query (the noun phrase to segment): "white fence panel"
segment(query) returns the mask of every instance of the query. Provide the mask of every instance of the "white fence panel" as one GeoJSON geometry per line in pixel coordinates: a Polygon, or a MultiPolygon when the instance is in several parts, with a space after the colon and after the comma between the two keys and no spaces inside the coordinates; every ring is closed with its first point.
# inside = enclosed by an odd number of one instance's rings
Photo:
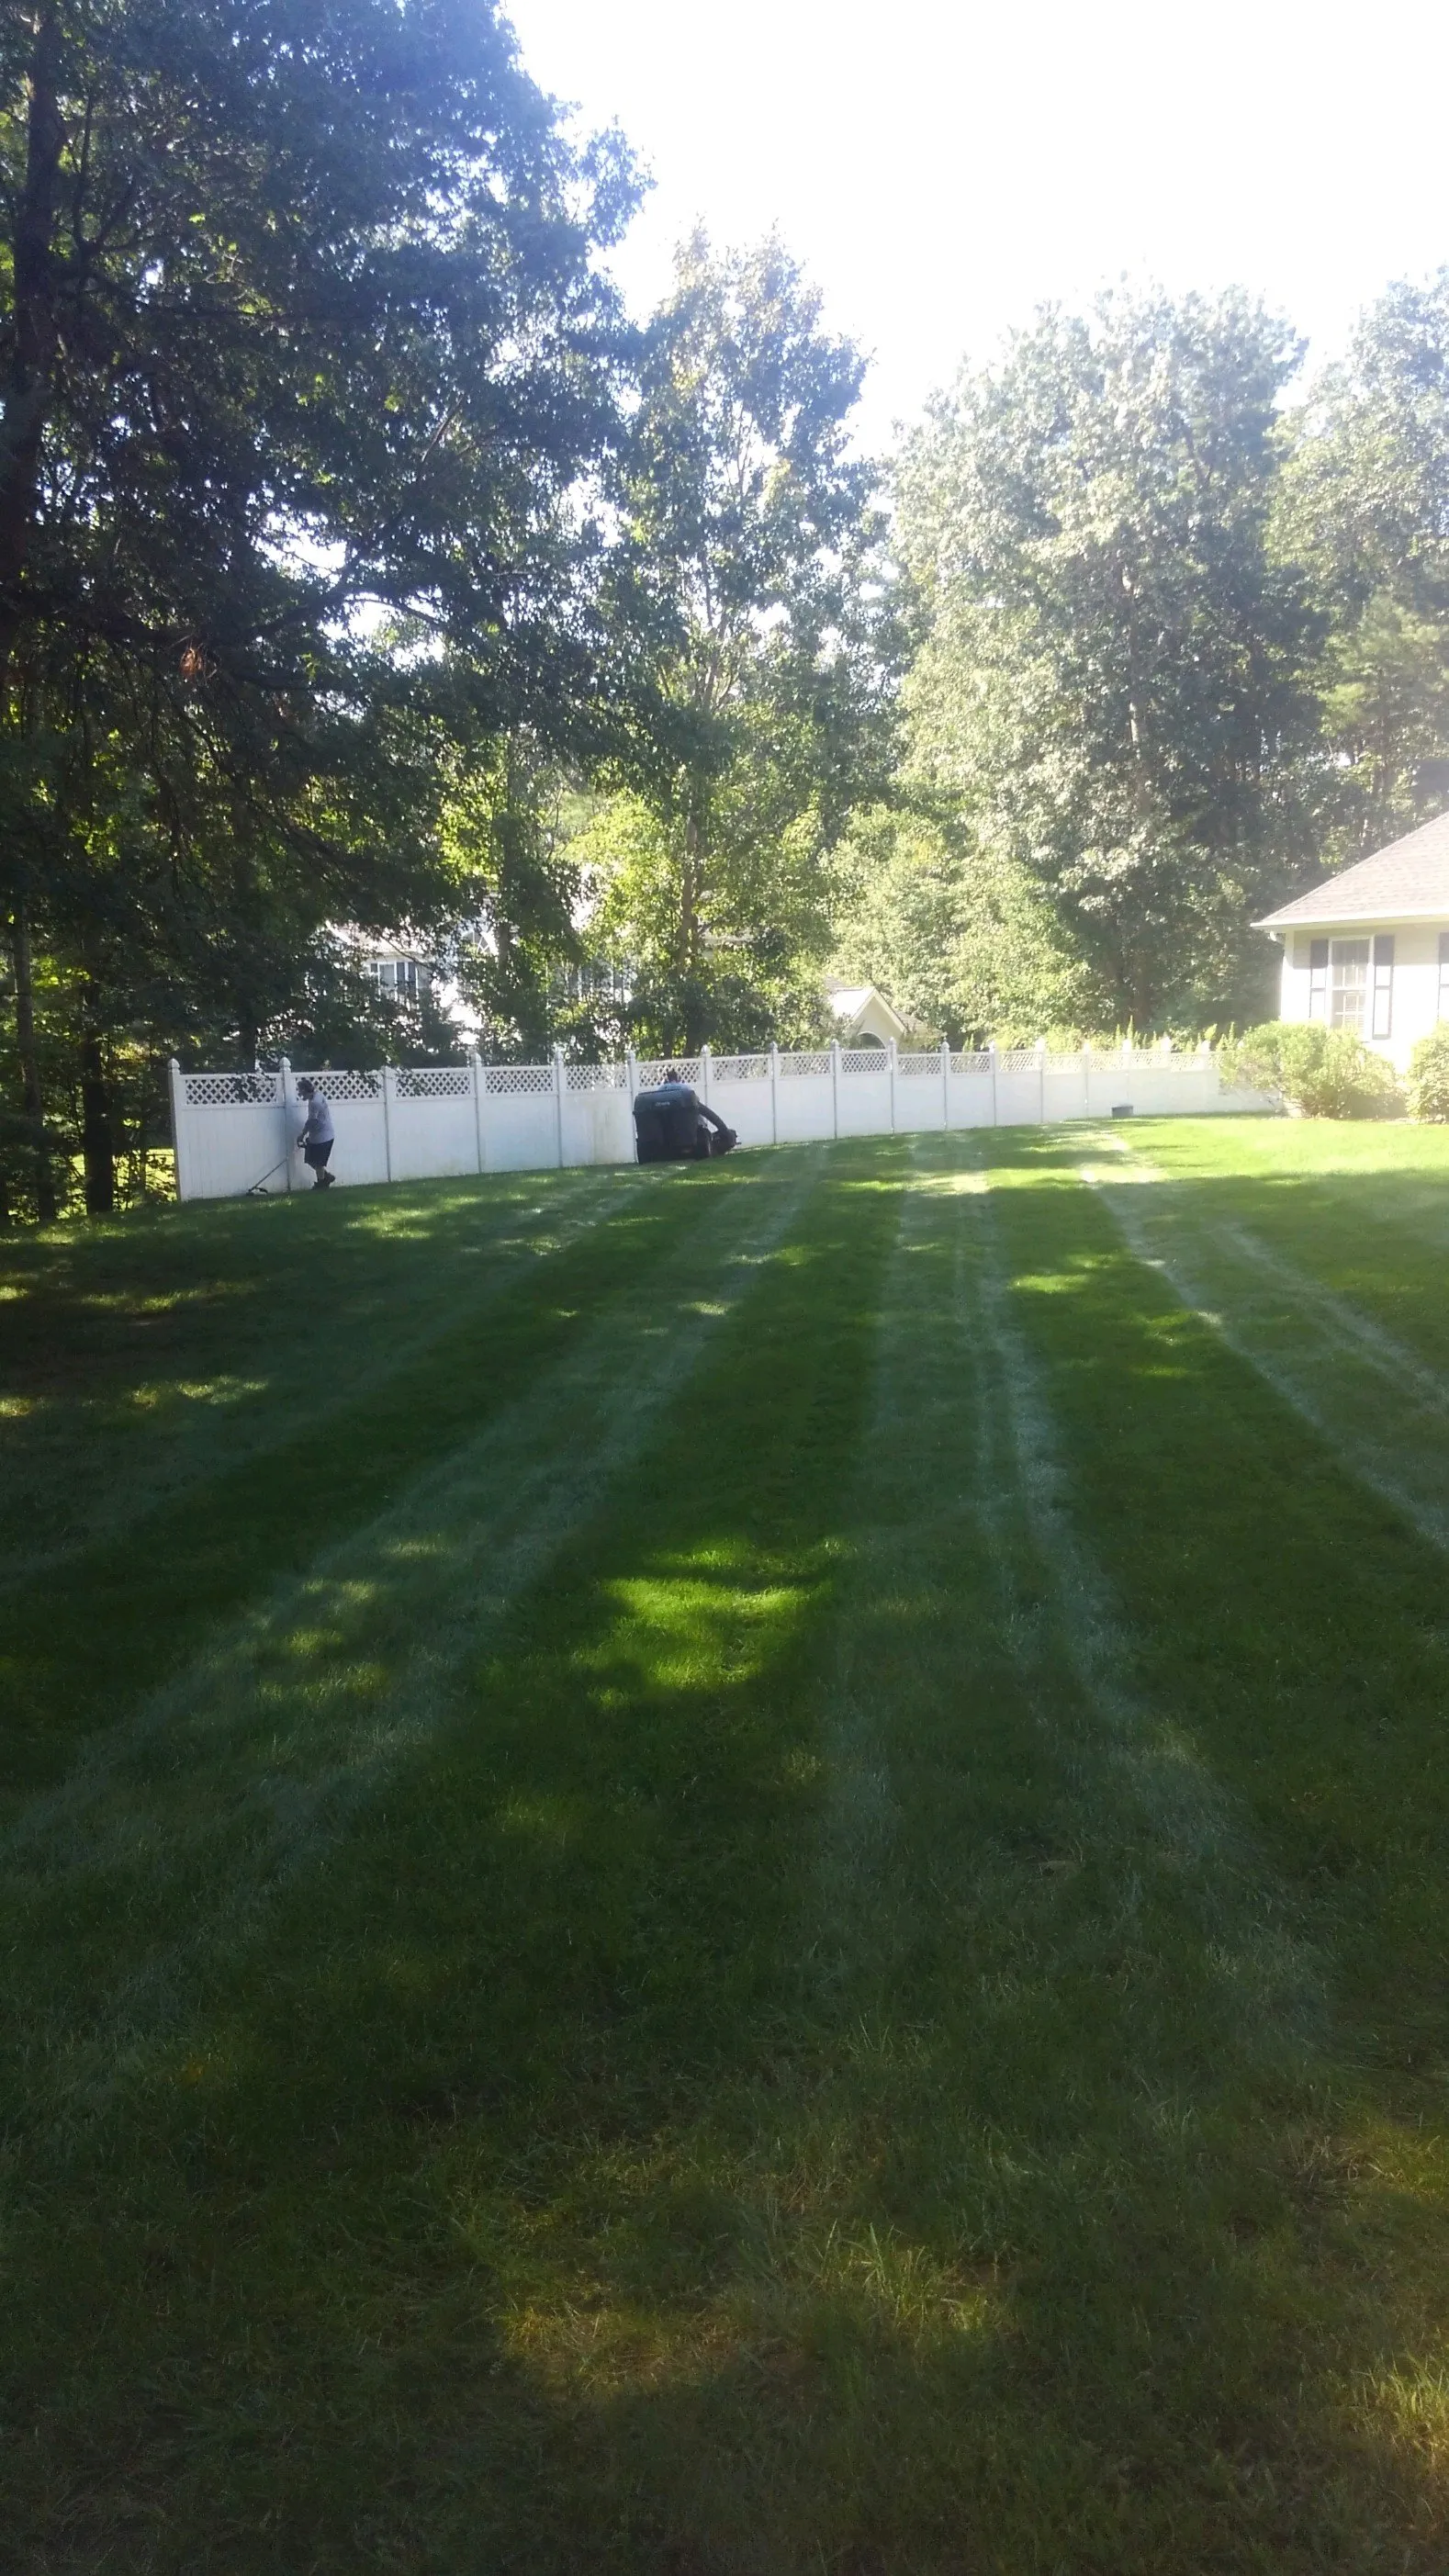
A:
{"type": "Polygon", "coordinates": [[[741,1145],[751,1147],[769,1145],[776,1141],[769,1053],[709,1058],[707,1096],[710,1106],[735,1130],[741,1145]]]}
{"type": "Polygon", "coordinates": [[[946,1126],[947,1063],[939,1049],[926,1053],[915,1052],[897,1055],[894,1103],[894,1125],[898,1132],[940,1131],[946,1126]]]}
{"type": "Polygon", "coordinates": [[[569,1165],[614,1163],[634,1159],[634,1135],[627,1066],[609,1064],[600,1066],[564,1065],[561,1101],[562,1162],[569,1165]]]}
{"type": "Polygon", "coordinates": [[[953,1129],[996,1124],[996,1081],[993,1055],[988,1051],[958,1055],[951,1058],[947,1092],[947,1125],[953,1129]]]}
{"type": "Polygon", "coordinates": [[[541,1066],[488,1066],[483,1073],[483,1118],[484,1168],[490,1171],[545,1168],[560,1162],[560,1120],[553,1065],[541,1066]]]}
{"type": "Polygon", "coordinates": [[[1044,1114],[1043,1057],[1039,1050],[1005,1051],[998,1056],[996,1085],[997,1125],[1041,1124],[1044,1114]]]}
{"type": "Polygon", "coordinates": [[[239,1196],[269,1177],[272,1188],[285,1189],[291,1124],[280,1075],[269,1073],[238,1074],[182,1073],[174,1063],[170,1075],[178,1193],[182,1199],[239,1196]]]}
{"type": "Polygon", "coordinates": [[[833,1138],[836,1132],[836,1082],[832,1068],[831,1049],[782,1055],[777,1060],[776,1105],[776,1140],[781,1143],[820,1141],[833,1138]]]}
{"type": "Polygon", "coordinates": [[[838,1134],[844,1136],[889,1133],[892,1129],[892,1083],[889,1054],[879,1047],[840,1051],[838,1093],[838,1134]]]}
{"type": "Polygon", "coordinates": [[[393,1179],[414,1179],[476,1173],[479,1168],[479,1136],[472,1067],[401,1068],[386,1079],[387,1143],[393,1179]]]}

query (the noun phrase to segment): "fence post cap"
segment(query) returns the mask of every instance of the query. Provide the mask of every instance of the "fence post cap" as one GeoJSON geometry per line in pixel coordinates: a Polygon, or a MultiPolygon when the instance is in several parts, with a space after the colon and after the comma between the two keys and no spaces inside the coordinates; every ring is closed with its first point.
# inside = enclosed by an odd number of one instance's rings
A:
{"type": "Polygon", "coordinates": [[[283,1077],[290,1076],[291,1070],[290,1058],[284,1055],[279,1058],[279,1071],[283,1077]]]}

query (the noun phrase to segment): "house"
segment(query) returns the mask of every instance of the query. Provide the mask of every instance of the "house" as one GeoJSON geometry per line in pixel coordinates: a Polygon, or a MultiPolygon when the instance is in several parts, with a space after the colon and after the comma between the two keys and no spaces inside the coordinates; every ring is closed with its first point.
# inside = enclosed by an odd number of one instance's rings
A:
{"type": "Polygon", "coordinates": [[[899,1046],[908,1047],[926,1042],[929,1036],[905,1018],[873,984],[848,985],[827,977],[825,984],[825,1002],[836,1023],[835,1033],[842,1048],[886,1047],[893,1038],[899,1046]]]}
{"type": "Polygon", "coordinates": [[[1402,1073],[1415,1043],[1449,1015],[1449,815],[1448,811],[1340,873],[1255,924],[1283,941],[1280,1016],[1286,1021],[1318,1021],[1354,1032],[1402,1073]]]}

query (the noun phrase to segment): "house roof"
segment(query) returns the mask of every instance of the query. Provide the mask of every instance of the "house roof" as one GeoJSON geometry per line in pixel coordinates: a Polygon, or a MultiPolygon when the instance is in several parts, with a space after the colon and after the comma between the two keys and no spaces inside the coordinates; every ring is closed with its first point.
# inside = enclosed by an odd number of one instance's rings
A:
{"type": "Polygon", "coordinates": [[[827,1004],[834,1016],[848,1027],[854,1027],[873,1000],[895,1027],[898,1035],[906,1034],[910,1024],[873,984],[846,985],[827,977],[825,987],[827,1004]]]}
{"type": "Polygon", "coordinates": [[[1377,921],[1396,918],[1434,918],[1449,921],[1449,811],[1330,878],[1254,925],[1268,931],[1308,924],[1377,921]]]}

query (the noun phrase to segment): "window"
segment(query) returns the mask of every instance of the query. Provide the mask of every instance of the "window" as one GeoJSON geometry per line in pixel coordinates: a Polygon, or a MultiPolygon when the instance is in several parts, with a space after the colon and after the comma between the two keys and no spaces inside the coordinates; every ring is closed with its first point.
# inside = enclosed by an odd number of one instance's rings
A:
{"type": "Polygon", "coordinates": [[[1394,937],[1388,934],[1376,934],[1372,943],[1372,1011],[1371,1034],[1375,1039],[1388,1039],[1392,1032],[1392,998],[1394,955],[1394,937]]]}
{"type": "Polygon", "coordinates": [[[1324,1021],[1328,1017],[1327,1003],[1330,942],[1326,939],[1317,939],[1310,942],[1309,953],[1310,982],[1309,987],[1309,1019],[1324,1021]]]}
{"type": "Polygon", "coordinates": [[[415,999],[420,991],[427,992],[431,979],[427,967],[420,968],[413,959],[372,960],[371,971],[380,990],[384,993],[406,995],[415,999]]]}
{"type": "Polygon", "coordinates": [[[1366,938],[1354,939],[1336,939],[1331,942],[1329,990],[1329,1023],[1331,1027],[1362,1033],[1365,1026],[1370,960],[1370,941],[1366,938]]]}

